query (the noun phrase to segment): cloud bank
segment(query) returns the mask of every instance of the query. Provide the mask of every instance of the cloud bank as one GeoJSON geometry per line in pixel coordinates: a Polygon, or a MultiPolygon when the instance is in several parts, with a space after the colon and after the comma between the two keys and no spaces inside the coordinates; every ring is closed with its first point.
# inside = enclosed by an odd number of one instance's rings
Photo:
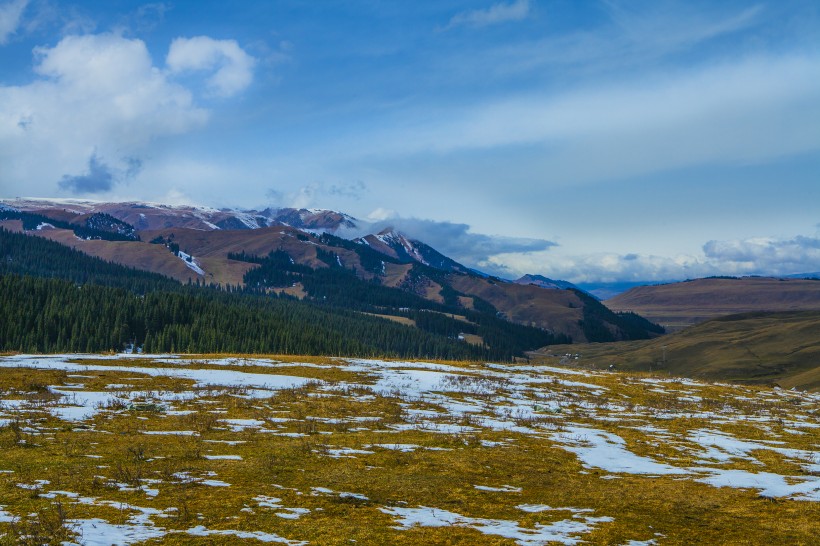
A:
{"type": "Polygon", "coordinates": [[[755,238],[719,241],[710,241],[703,245],[703,253],[696,255],[661,256],[631,253],[627,254],[601,253],[582,255],[567,254],[563,248],[548,252],[517,253],[512,251],[491,255],[488,260],[488,269],[507,271],[509,276],[517,276],[526,273],[538,273],[548,277],[580,282],[653,281],[680,280],[718,275],[742,276],[747,275],[767,275],[780,276],[820,272],[820,236],[796,236],[784,239],[766,238],[755,238]]]}

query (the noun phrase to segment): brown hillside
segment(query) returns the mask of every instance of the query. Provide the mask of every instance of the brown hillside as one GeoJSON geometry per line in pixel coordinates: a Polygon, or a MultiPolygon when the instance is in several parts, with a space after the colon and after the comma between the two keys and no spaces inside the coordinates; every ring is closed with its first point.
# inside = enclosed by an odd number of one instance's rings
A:
{"type": "Polygon", "coordinates": [[[1,227],[9,231],[16,232],[23,232],[23,224],[21,220],[0,220],[0,227],[1,227]]]}
{"type": "Polygon", "coordinates": [[[606,368],[613,364],[617,369],[663,372],[678,376],[750,383],[777,384],[785,388],[794,387],[809,390],[820,390],[820,311],[801,311],[800,312],[754,313],[729,316],[711,320],[654,340],[549,347],[532,354],[554,364],[561,363],[562,356],[547,357],[547,355],[579,354],[578,360],[563,358],[563,362],[587,368],[606,368]]]}
{"type": "Polygon", "coordinates": [[[710,278],[663,285],[637,287],[605,301],[608,308],[617,311],[632,311],[664,326],[669,331],[677,331],[687,326],[724,315],[760,311],[820,310],[820,281],[797,279],[780,279],[757,277],[734,279],[710,278]]]}
{"type": "Polygon", "coordinates": [[[578,323],[583,317],[582,309],[583,304],[576,294],[567,290],[548,290],[532,285],[522,285],[492,281],[478,277],[454,274],[449,277],[453,288],[464,293],[477,296],[491,303],[511,321],[523,324],[533,325],[549,330],[571,335],[574,340],[582,341],[586,339],[578,323]]]}
{"type": "Polygon", "coordinates": [[[316,238],[287,226],[273,226],[251,230],[222,230],[206,231],[182,228],[143,231],[139,234],[145,242],[161,236],[166,239],[172,238],[182,250],[196,257],[207,272],[213,275],[214,282],[237,284],[241,284],[244,273],[254,265],[227,260],[228,254],[244,252],[249,255],[266,256],[271,252],[281,249],[287,252],[296,262],[315,268],[328,267],[316,255],[316,248],[320,246],[337,254],[344,267],[355,269],[362,278],[372,278],[373,274],[362,269],[358,255],[354,252],[343,248],[331,247],[320,244],[316,238]]]}
{"type": "Polygon", "coordinates": [[[159,273],[176,279],[182,282],[188,282],[189,278],[194,283],[198,278],[212,283],[211,279],[204,279],[190,268],[179,258],[162,245],[154,245],[142,242],[123,241],[87,240],[77,238],[72,231],[61,229],[49,229],[36,232],[37,235],[42,236],[83,252],[89,255],[130,267],[159,273]]]}

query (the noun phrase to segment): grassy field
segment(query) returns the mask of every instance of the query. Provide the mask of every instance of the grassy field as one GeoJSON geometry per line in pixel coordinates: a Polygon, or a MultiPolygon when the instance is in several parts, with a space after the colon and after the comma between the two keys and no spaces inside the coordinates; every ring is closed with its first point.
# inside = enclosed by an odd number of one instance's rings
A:
{"type": "Polygon", "coordinates": [[[556,346],[546,348],[536,359],[549,365],[562,362],[588,368],[607,368],[612,365],[621,370],[642,371],[652,370],[678,376],[761,384],[778,385],[782,387],[820,391],[820,312],[815,311],[741,314],[715,319],[666,336],[647,341],[556,346]],[[566,353],[578,355],[578,359],[566,359],[566,353]]]}
{"type": "Polygon", "coordinates": [[[545,366],[442,362],[407,362],[303,357],[57,355],[49,356],[7,355],[0,360],[0,544],[191,544],[523,544],[817,544],[820,524],[820,396],[781,389],[691,381],[640,373],[571,370],[545,366]]]}

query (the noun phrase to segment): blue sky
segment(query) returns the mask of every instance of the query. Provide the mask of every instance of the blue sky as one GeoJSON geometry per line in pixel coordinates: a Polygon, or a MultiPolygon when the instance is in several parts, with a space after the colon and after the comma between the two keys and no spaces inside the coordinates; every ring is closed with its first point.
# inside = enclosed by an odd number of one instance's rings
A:
{"type": "Polygon", "coordinates": [[[532,272],[575,281],[668,280],[719,274],[784,274],[820,271],[820,3],[811,0],[697,2],[536,0],[403,2],[357,1],[173,2],[0,0],[0,196],[72,197],[102,200],[129,199],[235,207],[294,206],[333,208],[373,222],[372,229],[393,224],[467,264],[510,277],[532,272]]]}

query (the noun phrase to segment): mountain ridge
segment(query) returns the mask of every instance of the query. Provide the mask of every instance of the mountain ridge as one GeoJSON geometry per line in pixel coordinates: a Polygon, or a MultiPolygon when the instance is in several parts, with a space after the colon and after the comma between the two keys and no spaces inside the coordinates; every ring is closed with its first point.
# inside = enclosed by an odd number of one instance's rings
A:
{"type": "MultiPolygon", "coordinates": [[[[604,311],[601,303],[589,301],[570,290],[548,290],[506,282],[477,274],[422,242],[394,230],[387,230],[352,241],[338,237],[329,232],[298,228],[284,224],[248,229],[217,229],[212,221],[225,211],[128,203],[102,205],[71,201],[52,202],[50,211],[44,199],[15,208],[28,208],[32,213],[70,219],[102,213],[115,217],[144,218],[143,226],[172,226],[153,229],[134,227],[139,240],[109,241],[94,237],[80,237],[70,220],[50,229],[27,233],[40,235],[91,255],[122,264],[168,275],[180,281],[226,286],[245,287],[251,275],[257,288],[313,300],[327,289],[316,283],[318,277],[330,283],[353,283],[353,277],[371,283],[371,291],[394,289],[413,294],[427,301],[448,306],[458,315],[476,311],[492,317],[497,315],[512,323],[537,328],[576,340],[597,341],[632,338],[636,331],[628,318],[604,311]],[[263,286],[254,271],[264,266],[261,262],[282,251],[293,264],[310,270],[294,271],[289,286],[263,286]],[[204,220],[213,225],[199,229],[204,220]],[[351,273],[351,278],[338,276],[344,272],[351,273]],[[322,273],[329,269],[338,273],[322,273]]],[[[332,211],[306,210],[308,215],[327,217],[332,211]]],[[[329,217],[332,224],[350,217],[336,212],[329,217]]],[[[20,229],[12,220],[4,220],[9,229],[20,229]]],[[[643,329],[638,335],[650,337],[655,333],[643,329]]],[[[4,217],[13,218],[15,213],[7,212],[4,217]]]]}

